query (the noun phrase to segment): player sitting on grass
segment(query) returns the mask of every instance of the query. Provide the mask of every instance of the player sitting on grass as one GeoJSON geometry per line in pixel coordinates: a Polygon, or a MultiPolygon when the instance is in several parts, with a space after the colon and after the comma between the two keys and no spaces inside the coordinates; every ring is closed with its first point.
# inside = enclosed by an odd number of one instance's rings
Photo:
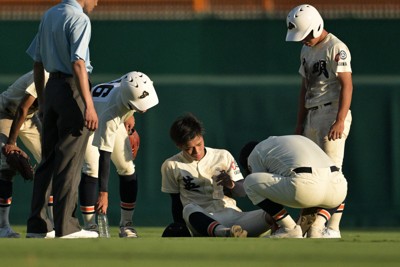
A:
{"type": "Polygon", "coordinates": [[[128,135],[132,133],[134,124],[133,112],[143,113],[158,104],[159,100],[151,80],[144,73],[133,71],[114,81],[94,86],[91,91],[95,107],[99,120],[99,127],[90,137],[88,142],[80,187],[80,203],[86,230],[97,230],[97,225],[95,219],[95,209],[99,213],[106,213],[108,206],[108,184],[111,159],[116,167],[120,182],[120,206],[121,210],[120,229],[119,237],[137,237],[136,231],[133,227],[132,219],[136,203],[137,191],[137,180],[131,144],[128,135]],[[99,184],[99,194],[97,198],[97,180],[99,184]]]}
{"type": "Polygon", "coordinates": [[[164,162],[161,169],[162,177],[162,192],[170,194],[172,202],[172,214],[175,224],[187,225],[192,236],[233,237],[259,236],[271,228],[267,220],[268,216],[262,209],[246,212],[242,212],[236,205],[236,200],[226,195],[239,196],[246,196],[242,185],[243,177],[234,158],[227,150],[205,147],[204,138],[204,129],[201,122],[193,115],[189,114],[177,119],[170,128],[170,137],[181,151],[164,162]],[[216,177],[214,182],[212,176],[216,177]]]}

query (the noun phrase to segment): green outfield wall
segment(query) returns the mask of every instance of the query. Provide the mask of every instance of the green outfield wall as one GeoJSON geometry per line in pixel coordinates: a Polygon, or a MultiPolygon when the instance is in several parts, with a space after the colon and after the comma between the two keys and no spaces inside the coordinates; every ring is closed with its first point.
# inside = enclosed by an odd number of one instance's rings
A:
{"type": "MultiPolygon", "coordinates": [[[[284,42],[286,30],[284,21],[272,20],[247,20],[227,21],[206,19],[189,21],[93,21],[93,35],[91,45],[92,63],[94,67],[92,78],[93,83],[108,81],[132,70],[140,70],[146,73],[153,79],[160,98],[160,104],[146,113],[136,115],[137,129],[141,137],[141,145],[136,162],[140,188],[134,222],[139,225],[164,225],[171,221],[169,196],[160,192],[161,183],[160,166],[166,158],[178,152],[168,137],[168,130],[173,120],[185,112],[192,112],[202,120],[207,130],[205,145],[229,149],[236,158],[242,145],[250,140],[260,140],[272,135],[293,134],[295,125],[300,78],[297,74],[301,44],[284,42]]],[[[344,164],[344,172],[349,182],[349,190],[343,223],[343,227],[394,227],[400,224],[400,79],[398,63],[400,53],[397,47],[400,37],[394,34],[400,25],[400,20],[326,20],[326,28],[347,43],[351,51],[354,82],[354,90],[352,106],[353,123],[347,143],[344,164]]],[[[1,52],[0,83],[2,90],[20,75],[31,68],[32,62],[25,52],[36,31],[39,22],[22,22],[0,21],[1,52]]],[[[13,207],[11,211],[12,223],[24,224],[29,211],[32,185],[17,177],[14,188],[13,207]]],[[[113,168],[110,189],[110,220],[113,225],[119,222],[118,179],[113,168]]],[[[238,201],[243,210],[255,208],[246,198],[238,201]]]]}

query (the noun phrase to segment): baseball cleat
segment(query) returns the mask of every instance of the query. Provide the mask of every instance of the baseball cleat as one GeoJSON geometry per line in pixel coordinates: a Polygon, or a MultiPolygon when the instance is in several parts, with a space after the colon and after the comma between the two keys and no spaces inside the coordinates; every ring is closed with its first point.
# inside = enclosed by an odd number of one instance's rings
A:
{"type": "Polygon", "coordinates": [[[4,226],[6,227],[1,227],[0,230],[0,238],[20,238],[20,234],[13,231],[13,229],[9,226],[4,226]]]}
{"type": "Polygon", "coordinates": [[[120,226],[120,230],[119,237],[124,238],[137,238],[138,236],[137,231],[132,227],[132,223],[128,223],[124,226],[120,226]]]}
{"type": "Polygon", "coordinates": [[[322,237],[325,238],[341,238],[341,234],[340,231],[334,230],[328,227],[329,228],[325,228],[322,234],[322,237]]]}
{"type": "Polygon", "coordinates": [[[81,229],[83,230],[66,235],[60,237],[60,238],[65,239],[69,239],[86,238],[98,238],[99,236],[98,232],[85,230],[81,229]]]}
{"type": "Polygon", "coordinates": [[[54,230],[46,233],[28,233],[26,234],[26,238],[41,238],[50,239],[55,238],[55,232],[54,230]]]}
{"type": "Polygon", "coordinates": [[[307,238],[323,238],[323,233],[325,230],[323,227],[322,229],[314,226],[311,226],[307,232],[307,238]]]}
{"type": "Polygon", "coordinates": [[[269,236],[266,236],[266,238],[303,238],[301,227],[298,225],[297,225],[292,229],[282,227],[277,230],[269,236]]]}

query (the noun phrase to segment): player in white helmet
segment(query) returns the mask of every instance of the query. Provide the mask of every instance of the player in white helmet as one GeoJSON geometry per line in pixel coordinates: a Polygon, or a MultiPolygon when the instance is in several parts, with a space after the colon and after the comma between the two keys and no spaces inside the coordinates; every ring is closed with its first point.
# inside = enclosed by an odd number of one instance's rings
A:
{"type": "Polygon", "coordinates": [[[333,160],[329,158],[323,150],[311,140],[301,135],[289,135],[285,136],[272,136],[260,142],[250,142],[241,149],[239,160],[241,165],[250,173],[245,179],[244,186],[247,194],[251,201],[271,215],[280,228],[271,234],[270,238],[303,238],[302,228],[292,219],[285,207],[298,208],[305,208],[318,207],[318,215],[306,236],[312,238],[321,238],[325,228],[325,224],[331,215],[345,198],[347,193],[347,182],[343,174],[334,164],[333,160]]]}
{"type": "MultiPolygon", "coordinates": [[[[14,232],[9,223],[9,213],[12,202],[13,179],[16,174],[15,170],[10,169],[6,161],[5,155],[21,150],[17,145],[17,138],[19,138],[38,163],[41,159],[41,142],[40,138],[41,128],[41,123],[38,116],[37,94],[35,85],[33,81],[33,70],[21,76],[0,95],[0,139],[2,150],[0,162],[0,238],[16,238],[21,236],[14,232]]],[[[50,196],[48,210],[48,215],[52,221],[52,196],[50,196]]],[[[49,74],[45,72],[45,83],[47,82],[49,74]]]]}
{"type": "Polygon", "coordinates": [[[91,91],[95,107],[99,120],[98,129],[90,136],[86,152],[82,178],[80,186],[80,203],[86,230],[98,230],[95,218],[96,208],[98,213],[106,213],[108,206],[108,184],[111,160],[116,167],[120,182],[120,206],[121,210],[120,229],[119,237],[137,237],[137,233],[133,226],[132,219],[136,203],[137,191],[137,178],[133,161],[132,148],[128,136],[129,132],[133,130],[134,124],[133,113],[143,113],[158,104],[159,100],[152,82],[148,76],[140,72],[134,71],[126,74],[116,80],[94,86],[91,91]],[[99,185],[99,194],[97,197],[97,181],[99,185]]]}
{"type": "MultiPolygon", "coordinates": [[[[345,147],[345,142],[349,134],[352,118],[350,109],[353,87],[352,79],[351,58],[350,52],[347,46],[335,36],[324,29],[324,22],[317,9],[310,5],[305,4],[296,7],[289,12],[287,19],[287,30],[286,41],[302,42],[303,46],[301,50],[299,72],[302,77],[296,129],[294,133],[304,135],[319,145],[333,160],[338,167],[342,169],[345,147]]],[[[344,207],[344,202],[328,222],[324,237],[329,238],[340,238],[339,225],[344,207]]]]}
{"type": "Polygon", "coordinates": [[[250,236],[255,237],[259,236],[272,227],[266,220],[273,221],[262,209],[247,212],[243,212],[237,207],[236,202],[231,196],[245,196],[243,185],[243,177],[234,158],[227,150],[204,147],[204,130],[200,121],[190,113],[177,119],[170,128],[170,137],[181,152],[165,160],[161,167],[162,181],[162,192],[170,194],[172,202],[172,215],[175,223],[184,224],[189,228],[192,236],[242,237],[250,236]]]}

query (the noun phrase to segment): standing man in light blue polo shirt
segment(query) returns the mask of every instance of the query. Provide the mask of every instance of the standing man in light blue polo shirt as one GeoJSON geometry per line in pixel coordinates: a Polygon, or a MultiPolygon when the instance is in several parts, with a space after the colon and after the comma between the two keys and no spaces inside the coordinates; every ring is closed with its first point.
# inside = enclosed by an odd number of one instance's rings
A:
{"type": "Polygon", "coordinates": [[[37,90],[39,103],[39,110],[43,122],[42,145],[42,160],[36,171],[33,189],[31,212],[27,226],[27,238],[51,238],[55,237],[68,238],[97,238],[98,234],[92,231],[82,230],[75,215],[82,164],[90,131],[95,131],[99,123],[90,92],[90,84],[88,74],[92,72],[92,68],[90,64],[89,45],[91,34],[91,24],[88,15],[97,4],[98,0],[63,0],[61,3],[49,9],[42,18],[38,32],[27,51],[34,61],[34,79],[37,90]],[[52,188],[54,200],[54,230],[51,222],[46,215],[47,200],[52,188]],[[44,70],[50,73],[50,77],[44,91],[44,70]]]}

